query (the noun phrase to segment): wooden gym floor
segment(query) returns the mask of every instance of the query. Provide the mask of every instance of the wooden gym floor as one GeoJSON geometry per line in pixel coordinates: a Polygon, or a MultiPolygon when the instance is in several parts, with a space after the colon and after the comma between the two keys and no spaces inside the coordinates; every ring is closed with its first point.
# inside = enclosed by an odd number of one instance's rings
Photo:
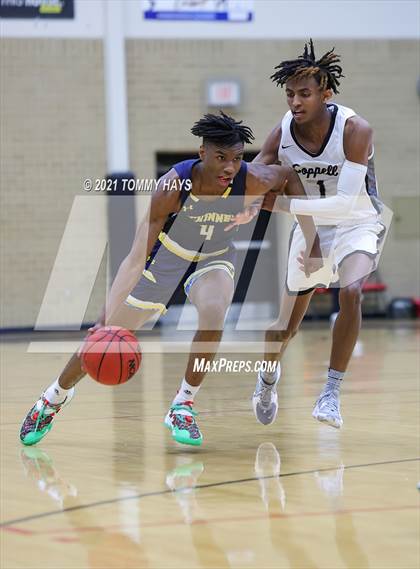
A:
{"type": "MultiPolygon", "coordinates": [[[[305,327],[291,344],[284,360],[279,415],[275,424],[266,428],[256,423],[250,404],[256,374],[209,374],[196,400],[204,442],[199,449],[174,444],[161,422],[185,368],[186,353],[146,353],[141,370],[130,382],[117,388],[106,388],[86,378],[79,386],[73,403],[57,418],[52,431],[38,447],[23,447],[18,440],[19,423],[35,399],[60,370],[68,354],[27,352],[30,338],[3,336],[1,366],[1,493],[1,565],[4,569],[127,568],[372,568],[415,568],[419,566],[419,427],[419,328],[411,322],[403,324],[365,323],[341,396],[344,427],[341,432],[312,420],[311,409],[324,380],[330,345],[330,331],[323,323],[305,327]]],[[[220,353],[231,359],[258,359],[259,353],[220,353]]]]}

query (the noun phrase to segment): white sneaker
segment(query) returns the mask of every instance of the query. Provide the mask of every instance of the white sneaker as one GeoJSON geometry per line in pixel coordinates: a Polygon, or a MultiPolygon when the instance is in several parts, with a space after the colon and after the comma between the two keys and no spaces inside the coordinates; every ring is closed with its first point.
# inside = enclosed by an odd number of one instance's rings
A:
{"type": "Polygon", "coordinates": [[[312,414],[313,417],[319,421],[329,424],[329,425],[339,429],[343,426],[343,421],[340,412],[340,405],[339,392],[336,390],[331,389],[330,391],[322,392],[315,404],[312,414]]]}
{"type": "Polygon", "coordinates": [[[264,425],[268,425],[274,422],[276,418],[278,410],[278,403],[277,386],[279,378],[276,380],[274,384],[270,385],[264,382],[259,371],[257,378],[256,387],[252,399],[254,413],[257,421],[264,425]]]}

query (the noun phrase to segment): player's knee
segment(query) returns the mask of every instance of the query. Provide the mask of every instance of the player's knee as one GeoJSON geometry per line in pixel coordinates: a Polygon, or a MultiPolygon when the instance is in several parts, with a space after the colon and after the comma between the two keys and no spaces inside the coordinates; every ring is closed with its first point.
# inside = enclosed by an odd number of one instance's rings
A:
{"type": "Polygon", "coordinates": [[[289,327],[287,329],[281,330],[271,330],[267,331],[266,337],[266,341],[271,342],[287,342],[291,340],[297,333],[297,329],[289,327]]]}
{"type": "Polygon", "coordinates": [[[217,329],[222,326],[224,322],[225,316],[228,306],[223,300],[213,299],[214,300],[209,300],[201,306],[197,307],[199,312],[200,322],[202,325],[209,329],[217,329]]]}
{"type": "Polygon", "coordinates": [[[298,328],[293,328],[289,330],[287,330],[287,331],[289,338],[289,340],[293,338],[297,333],[298,332],[298,328]]]}
{"type": "Polygon", "coordinates": [[[360,306],[362,299],[362,285],[359,283],[353,283],[350,285],[345,287],[340,290],[340,306],[341,308],[345,307],[350,308],[360,306]]]}
{"type": "Polygon", "coordinates": [[[282,341],[286,342],[290,341],[296,335],[298,331],[298,329],[293,327],[289,327],[284,331],[285,335],[285,339],[282,341]]]}

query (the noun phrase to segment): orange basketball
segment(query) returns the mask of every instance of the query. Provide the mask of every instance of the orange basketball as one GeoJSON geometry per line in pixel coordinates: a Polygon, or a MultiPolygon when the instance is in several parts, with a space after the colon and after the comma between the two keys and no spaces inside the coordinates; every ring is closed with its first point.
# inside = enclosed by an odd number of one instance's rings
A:
{"type": "Polygon", "coordinates": [[[102,384],[109,385],[116,385],[127,382],[137,371],[140,365],[142,356],[138,342],[135,336],[129,331],[123,328],[115,326],[107,326],[98,330],[86,338],[80,354],[82,366],[83,370],[92,378],[102,384]]]}

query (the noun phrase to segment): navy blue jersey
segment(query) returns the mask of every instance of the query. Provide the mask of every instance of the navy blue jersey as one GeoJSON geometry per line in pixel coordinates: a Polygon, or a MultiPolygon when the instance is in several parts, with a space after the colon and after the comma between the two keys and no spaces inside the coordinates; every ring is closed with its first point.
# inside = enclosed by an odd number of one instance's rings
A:
{"type": "MultiPolygon", "coordinates": [[[[192,191],[186,190],[186,183],[182,184],[181,195],[181,210],[169,216],[159,237],[159,241],[172,252],[188,260],[193,260],[194,253],[200,252],[199,258],[225,252],[231,244],[234,232],[224,232],[226,225],[230,223],[233,217],[244,209],[244,198],[246,186],[247,164],[242,162],[239,172],[221,196],[211,201],[206,201],[194,195],[192,191]]],[[[197,159],[191,159],[173,165],[181,181],[192,180],[192,169],[201,161],[197,159]]]]}

